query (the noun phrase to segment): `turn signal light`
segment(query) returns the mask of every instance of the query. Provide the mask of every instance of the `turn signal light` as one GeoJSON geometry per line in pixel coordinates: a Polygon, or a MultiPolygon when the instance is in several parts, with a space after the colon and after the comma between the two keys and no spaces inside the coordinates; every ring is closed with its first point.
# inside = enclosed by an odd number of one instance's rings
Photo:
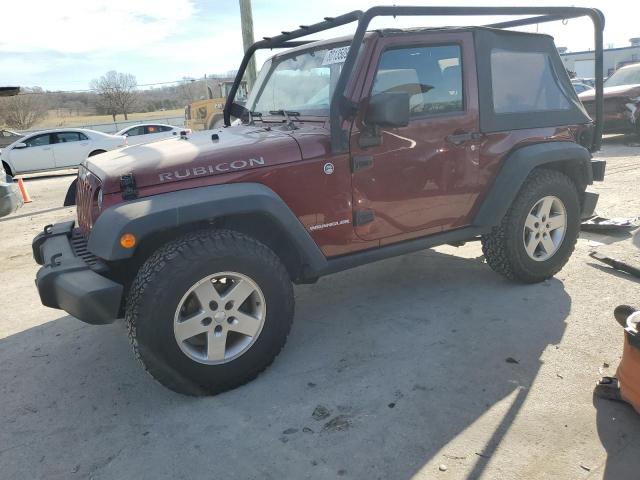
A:
{"type": "Polygon", "coordinates": [[[124,233],[120,238],[120,244],[123,248],[128,249],[129,249],[133,248],[136,244],[136,238],[133,234],[129,233],[124,233]]]}

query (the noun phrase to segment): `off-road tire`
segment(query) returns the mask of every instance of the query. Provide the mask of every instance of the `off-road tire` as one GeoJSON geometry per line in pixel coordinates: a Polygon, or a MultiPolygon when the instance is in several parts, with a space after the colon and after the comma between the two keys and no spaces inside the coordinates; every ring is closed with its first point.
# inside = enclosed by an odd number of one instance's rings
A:
{"type": "Polygon", "coordinates": [[[291,327],[294,311],[293,289],[286,268],[272,250],[254,239],[234,231],[224,230],[203,230],[187,234],[159,248],[141,267],[130,289],[127,300],[125,318],[133,351],[144,367],[156,380],[173,391],[189,395],[217,394],[237,387],[253,379],[272,363],[284,345],[291,327]],[[228,271],[238,272],[252,279],[263,292],[266,305],[266,314],[261,332],[251,347],[240,356],[226,363],[211,365],[196,362],[183,353],[174,336],[174,315],[182,297],[194,283],[209,275],[228,271]]]}
{"type": "Polygon", "coordinates": [[[580,206],[579,197],[575,184],[569,177],[558,171],[546,169],[536,169],[530,174],[501,223],[488,234],[482,237],[482,250],[488,265],[495,271],[510,279],[526,283],[537,283],[552,277],[564,267],[573,252],[580,228],[580,206]],[[555,253],[549,258],[543,261],[536,261],[530,258],[525,249],[523,238],[524,224],[527,216],[536,203],[545,196],[555,196],[561,200],[566,210],[566,228],[563,240],[555,253]]]}

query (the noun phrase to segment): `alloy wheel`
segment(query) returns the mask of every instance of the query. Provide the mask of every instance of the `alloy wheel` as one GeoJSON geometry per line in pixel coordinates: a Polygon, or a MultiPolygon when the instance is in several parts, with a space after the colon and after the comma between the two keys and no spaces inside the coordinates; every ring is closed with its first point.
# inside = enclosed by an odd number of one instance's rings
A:
{"type": "Polygon", "coordinates": [[[244,354],[256,341],[262,330],[266,314],[266,304],[262,290],[254,281],[245,275],[235,272],[220,272],[206,277],[194,284],[183,296],[174,315],[174,333],[176,341],[183,353],[196,362],[207,364],[219,364],[226,363],[244,354]]]}
{"type": "Polygon", "coordinates": [[[527,253],[530,258],[536,261],[543,261],[547,260],[555,254],[562,244],[565,235],[567,222],[566,213],[566,209],[562,201],[558,197],[552,196],[545,196],[536,203],[530,211],[525,221],[523,235],[524,246],[527,253]]]}

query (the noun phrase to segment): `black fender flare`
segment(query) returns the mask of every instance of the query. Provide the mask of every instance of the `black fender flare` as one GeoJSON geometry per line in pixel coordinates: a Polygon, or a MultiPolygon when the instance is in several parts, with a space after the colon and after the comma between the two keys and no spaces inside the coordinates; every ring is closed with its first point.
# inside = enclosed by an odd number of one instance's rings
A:
{"type": "Polygon", "coordinates": [[[570,168],[573,177],[579,174],[578,182],[586,186],[593,183],[593,173],[591,163],[591,153],[584,147],[576,143],[565,141],[555,141],[523,146],[511,152],[503,162],[491,188],[485,197],[474,218],[473,225],[479,227],[490,228],[499,224],[519,192],[523,184],[533,169],[548,164],[561,164],[566,168],[570,168]]]}
{"type": "Polygon", "coordinates": [[[135,249],[125,249],[120,244],[120,237],[125,233],[135,234],[138,246],[146,238],[161,231],[195,223],[233,215],[243,215],[255,213],[264,215],[274,222],[286,232],[299,253],[304,264],[312,271],[318,271],[327,264],[326,258],[303,225],[282,199],[272,190],[262,184],[252,183],[237,183],[202,187],[166,193],[142,198],[116,205],[104,211],[95,222],[88,240],[88,250],[104,260],[113,261],[131,258],[134,254],[135,249]]]}

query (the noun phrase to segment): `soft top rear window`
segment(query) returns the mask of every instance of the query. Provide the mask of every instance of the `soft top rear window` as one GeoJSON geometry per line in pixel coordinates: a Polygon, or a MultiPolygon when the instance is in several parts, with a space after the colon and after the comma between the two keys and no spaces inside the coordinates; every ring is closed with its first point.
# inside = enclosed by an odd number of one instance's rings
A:
{"type": "Polygon", "coordinates": [[[492,87],[494,112],[498,114],[566,110],[571,109],[571,104],[559,86],[548,55],[543,52],[532,52],[512,51],[504,49],[492,49],[491,54],[492,87]]]}
{"type": "Polygon", "coordinates": [[[551,37],[546,35],[482,28],[474,30],[480,113],[480,128],[482,132],[510,131],[518,129],[539,128],[583,124],[591,121],[573,89],[570,80],[551,37]]]}

